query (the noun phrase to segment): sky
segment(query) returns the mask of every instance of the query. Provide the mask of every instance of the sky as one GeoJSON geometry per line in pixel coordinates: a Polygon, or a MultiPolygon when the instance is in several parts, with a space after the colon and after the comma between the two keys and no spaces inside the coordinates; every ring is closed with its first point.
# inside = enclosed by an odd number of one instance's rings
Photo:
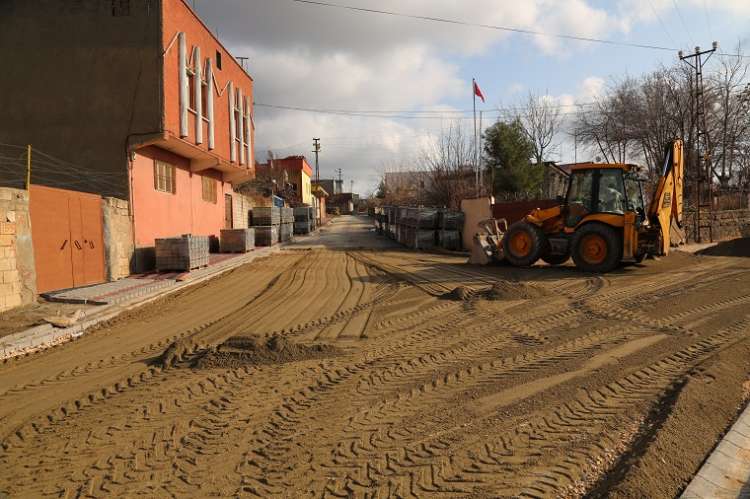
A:
{"type": "MultiPolygon", "coordinates": [[[[457,122],[473,135],[471,79],[475,77],[487,100],[477,102],[484,129],[506,113],[497,110],[520,106],[530,93],[554,100],[564,113],[573,113],[576,104],[594,101],[612,82],[628,76],[636,77],[660,66],[679,63],[676,50],[656,50],[585,42],[362,12],[285,0],[188,0],[205,23],[212,28],[234,56],[248,58],[246,65],[255,82],[256,159],[263,163],[271,150],[276,157],[302,154],[313,164],[312,137],[321,138],[320,178],[332,178],[340,167],[346,188],[365,196],[375,189],[384,171],[411,168],[419,156],[432,147],[443,130],[457,122]],[[280,109],[268,105],[323,111],[280,109]]],[[[723,52],[733,52],[737,44],[750,45],[750,0],[333,0],[329,3],[528,30],[658,46],[691,51],[697,45],[708,49],[715,39],[723,52]]],[[[569,136],[562,134],[552,160],[565,161],[593,159],[588,151],[575,151],[569,136]]]]}

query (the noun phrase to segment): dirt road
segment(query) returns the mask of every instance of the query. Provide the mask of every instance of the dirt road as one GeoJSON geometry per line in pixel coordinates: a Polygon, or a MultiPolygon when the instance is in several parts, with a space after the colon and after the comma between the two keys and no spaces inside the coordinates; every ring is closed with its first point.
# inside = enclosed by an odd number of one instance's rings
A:
{"type": "Polygon", "coordinates": [[[601,276],[581,274],[573,269],[472,267],[461,257],[404,251],[372,233],[361,219],[342,217],[315,239],[129,313],[72,343],[0,366],[0,491],[14,497],[178,496],[341,497],[559,497],[564,496],[671,497],[680,491],[747,397],[750,348],[750,258],[680,254],[601,276]]]}

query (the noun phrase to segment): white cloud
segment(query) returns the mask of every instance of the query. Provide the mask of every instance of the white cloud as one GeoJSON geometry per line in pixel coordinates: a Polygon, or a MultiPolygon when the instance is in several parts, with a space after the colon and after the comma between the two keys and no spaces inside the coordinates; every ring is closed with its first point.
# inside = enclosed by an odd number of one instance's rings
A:
{"type": "MultiPolygon", "coordinates": [[[[324,109],[375,110],[441,109],[441,104],[467,94],[471,82],[463,79],[456,61],[463,57],[487,54],[510,38],[522,36],[544,54],[565,57],[589,46],[552,37],[517,35],[508,32],[300,4],[286,0],[197,0],[198,11],[209,27],[216,29],[234,55],[249,57],[249,69],[255,80],[255,102],[324,109]]],[[[321,163],[323,175],[329,176],[339,166],[363,191],[375,185],[378,169],[395,158],[409,157],[428,146],[445,123],[437,119],[380,119],[273,110],[256,107],[256,157],[265,158],[265,148],[275,148],[279,154],[308,154],[312,136],[322,137],[321,163]]],[[[627,31],[634,22],[650,22],[654,14],[647,2],[652,1],[659,13],[669,8],[670,0],[618,0],[617,9],[594,0],[460,0],[379,0],[346,0],[349,5],[546,32],[609,38],[615,33],[627,31]]],[[[554,99],[565,104],[591,100],[604,88],[603,80],[593,77],[582,80],[580,95],[559,95],[554,99]]],[[[720,3],[739,12],[750,9],[748,0],[705,0],[711,5],[720,3]]],[[[509,87],[508,97],[520,98],[528,86],[519,81],[509,87]]]]}

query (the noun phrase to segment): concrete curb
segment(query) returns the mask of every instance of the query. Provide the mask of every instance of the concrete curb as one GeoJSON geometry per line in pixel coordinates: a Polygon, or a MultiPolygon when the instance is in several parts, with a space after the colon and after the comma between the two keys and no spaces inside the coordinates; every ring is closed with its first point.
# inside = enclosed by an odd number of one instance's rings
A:
{"type": "Polygon", "coordinates": [[[680,499],[714,499],[750,497],[750,405],[748,405],[733,426],[719,443],[682,494],[680,499]]]}
{"type": "Polygon", "coordinates": [[[142,306],[162,297],[218,276],[233,269],[251,262],[256,259],[272,255],[286,247],[288,242],[270,247],[264,247],[249,253],[242,257],[222,262],[213,267],[199,270],[197,275],[182,281],[176,281],[169,285],[160,285],[155,290],[150,287],[146,290],[139,289],[116,300],[109,304],[98,307],[93,314],[72,326],[63,328],[56,328],[49,324],[44,324],[0,338],[0,362],[16,357],[40,351],[80,337],[89,329],[103,322],[111,319],[125,312],[142,306]]]}

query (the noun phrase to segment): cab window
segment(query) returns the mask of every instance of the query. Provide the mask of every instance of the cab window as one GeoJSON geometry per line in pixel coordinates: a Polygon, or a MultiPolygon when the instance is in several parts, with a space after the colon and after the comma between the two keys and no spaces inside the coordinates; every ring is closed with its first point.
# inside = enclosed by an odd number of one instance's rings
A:
{"type": "Polygon", "coordinates": [[[566,223],[567,226],[575,226],[581,219],[593,211],[593,190],[594,170],[573,171],[570,182],[570,186],[568,191],[566,204],[567,208],[566,223]]]}
{"type": "Polygon", "coordinates": [[[627,202],[627,207],[628,211],[632,211],[641,214],[645,212],[644,202],[641,189],[641,185],[637,178],[633,175],[627,175],[624,177],[625,181],[625,187],[627,202]]]}
{"type": "Polygon", "coordinates": [[[622,171],[618,169],[601,169],[599,175],[599,182],[597,211],[607,213],[623,214],[625,211],[625,197],[622,171]]]}

